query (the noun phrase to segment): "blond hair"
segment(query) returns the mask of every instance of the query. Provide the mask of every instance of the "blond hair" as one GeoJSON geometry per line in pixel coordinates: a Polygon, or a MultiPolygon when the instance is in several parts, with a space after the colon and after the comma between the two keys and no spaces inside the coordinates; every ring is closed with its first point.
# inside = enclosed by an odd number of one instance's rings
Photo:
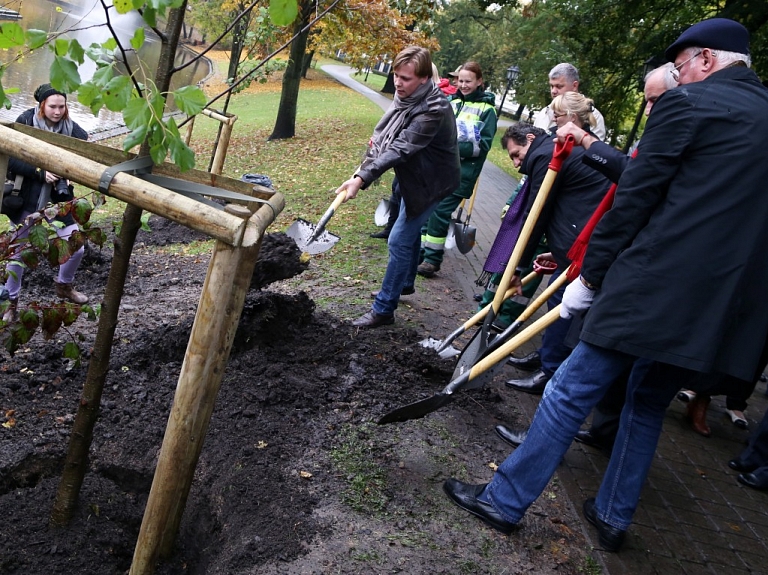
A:
{"type": "Polygon", "coordinates": [[[567,92],[554,98],[550,105],[551,108],[556,115],[572,115],[576,117],[580,126],[592,128],[596,127],[597,123],[596,119],[592,111],[594,107],[592,100],[577,92],[567,92]]]}

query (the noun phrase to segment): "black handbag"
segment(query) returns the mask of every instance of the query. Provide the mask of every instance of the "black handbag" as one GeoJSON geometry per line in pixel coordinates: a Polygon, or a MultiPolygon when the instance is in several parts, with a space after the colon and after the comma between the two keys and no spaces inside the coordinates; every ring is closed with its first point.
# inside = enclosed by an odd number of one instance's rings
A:
{"type": "Polygon", "coordinates": [[[21,210],[25,201],[21,195],[21,188],[23,180],[23,176],[16,176],[15,180],[6,180],[4,185],[2,199],[0,206],[0,213],[8,215],[11,215],[21,210]]]}

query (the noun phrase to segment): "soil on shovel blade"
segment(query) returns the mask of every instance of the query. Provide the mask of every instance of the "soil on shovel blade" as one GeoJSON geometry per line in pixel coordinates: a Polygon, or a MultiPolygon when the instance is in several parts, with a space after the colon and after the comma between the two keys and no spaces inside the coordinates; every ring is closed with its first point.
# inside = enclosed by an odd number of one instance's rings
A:
{"type": "MultiPolygon", "coordinates": [[[[497,382],[459,398],[446,408],[417,421],[384,426],[374,423],[384,412],[439,392],[450,380],[455,362],[418,345],[421,339],[449,334],[471,311],[472,303],[428,281],[409,306],[409,321],[370,331],[358,331],[347,321],[318,310],[309,295],[278,281],[300,273],[307,267],[282,233],[266,237],[187,502],[173,554],[158,564],[157,574],[496,573],[584,573],[593,562],[576,512],[555,480],[529,511],[520,530],[507,538],[452,505],[442,493],[442,481],[451,476],[477,483],[488,481],[509,450],[493,433],[495,423],[524,424],[511,395],[497,382]],[[431,290],[441,290],[438,306],[431,290]]],[[[209,256],[164,254],[148,247],[199,239],[195,233],[153,216],[151,234],[140,233],[131,264],[90,459],[75,518],[66,528],[52,529],[48,521],[97,326],[83,318],[48,342],[37,336],[13,357],[3,350],[0,359],[0,573],[29,575],[58,573],[121,574],[128,573],[209,256]],[[68,337],[78,338],[86,356],[80,366],[60,357],[68,337]]],[[[100,303],[113,253],[90,250],[77,276],[77,287],[100,303]]],[[[20,303],[53,300],[52,271],[44,265],[26,275],[20,303]]],[[[366,309],[347,310],[349,316],[366,309]]]]}

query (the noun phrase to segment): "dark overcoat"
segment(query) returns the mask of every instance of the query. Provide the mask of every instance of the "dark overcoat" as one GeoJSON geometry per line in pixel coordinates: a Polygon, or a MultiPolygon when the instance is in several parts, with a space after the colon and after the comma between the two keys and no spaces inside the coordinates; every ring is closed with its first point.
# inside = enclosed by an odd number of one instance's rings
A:
{"type": "Polygon", "coordinates": [[[751,70],[738,65],[718,71],[701,82],[681,86],[663,94],[655,104],[639,146],[637,158],[629,162],[620,179],[614,205],[595,229],[582,268],[583,278],[601,288],[585,321],[581,339],[599,346],[703,372],[717,371],[747,380],[754,377],[768,330],[768,221],[768,92],[751,70]]]}

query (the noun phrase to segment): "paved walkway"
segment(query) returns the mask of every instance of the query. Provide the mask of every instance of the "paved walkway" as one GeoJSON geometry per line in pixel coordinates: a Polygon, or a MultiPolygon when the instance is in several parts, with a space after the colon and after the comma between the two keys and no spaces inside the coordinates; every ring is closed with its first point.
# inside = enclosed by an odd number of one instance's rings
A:
{"type": "MultiPolygon", "coordinates": [[[[595,552],[602,563],[604,575],[697,574],[721,575],[726,574],[768,573],[768,494],[742,486],[736,480],[737,474],[728,468],[727,462],[741,451],[749,434],[733,426],[725,412],[725,397],[715,397],[710,405],[708,422],[712,430],[712,438],[705,438],[694,433],[685,419],[685,406],[676,400],[668,409],[657,453],[624,548],[618,553],[595,552]]],[[[482,172],[472,222],[477,228],[477,245],[469,254],[463,255],[456,250],[448,251],[441,274],[451,274],[469,297],[480,289],[473,284],[481,269],[499,226],[499,212],[517,182],[494,164],[486,163],[482,172]]],[[[580,510],[583,501],[596,493],[608,459],[603,454],[578,443],[573,443],[556,475],[576,509],[580,510]]],[[[333,65],[322,68],[343,83],[367,95],[385,109],[390,100],[351,80],[349,67],[333,65]]],[[[768,406],[765,383],[758,383],[746,414],[751,428],[755,428],[768,406]]],[[[530,422],[539,398],[519,393],[519,406],[530,422]]],[[[597,550],[598,544],[595,530],[584,521],[583,528],[597,550]]],[[[504,370],[509,378],[524,374],[506,366],[504,370]]],[[[521,349],[521,353],[534,349],[539,342],[533,341],[521,349]]],[[[504,128],[510,123],[503,119],[500,123],[504,128]]]]}

